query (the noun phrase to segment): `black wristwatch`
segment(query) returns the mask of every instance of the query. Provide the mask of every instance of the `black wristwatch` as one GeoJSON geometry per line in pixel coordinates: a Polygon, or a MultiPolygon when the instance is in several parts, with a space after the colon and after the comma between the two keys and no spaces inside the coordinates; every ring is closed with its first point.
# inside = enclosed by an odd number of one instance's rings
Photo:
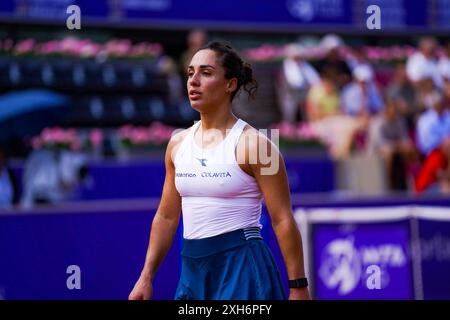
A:
{"type": "Polygon", "coordinates": [[[299,279],[290,280],[288,281],[289,287],[290,288],[304,288],[308,286],[308,283],[307,278],[297,278],[299,279]]]}

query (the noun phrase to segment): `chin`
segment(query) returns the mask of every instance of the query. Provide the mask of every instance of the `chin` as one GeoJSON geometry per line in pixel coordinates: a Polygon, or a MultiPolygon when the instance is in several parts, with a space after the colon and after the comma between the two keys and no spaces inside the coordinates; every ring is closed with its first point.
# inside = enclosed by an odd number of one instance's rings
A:
{"type": "Polygon", "coordinates": [[[199,103],[197,102],[190,102],[191,107],[195,110],[199,112],[203,109],[199,103]]]}
{"type": "Polygon", "coordinates": [[[195,110],[201,113],[206,111],[207,110],[207,106],[205,104],[198,101],[190,101],[191,107],[195,110]]]}

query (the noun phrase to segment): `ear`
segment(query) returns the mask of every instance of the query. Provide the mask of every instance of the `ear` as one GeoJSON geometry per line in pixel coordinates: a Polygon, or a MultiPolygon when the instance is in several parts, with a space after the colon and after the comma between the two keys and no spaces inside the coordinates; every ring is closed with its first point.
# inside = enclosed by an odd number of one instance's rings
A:
{"type": "Polygon", "coordinates": [[[235,78],[233,78],[229,80],[227,84],[227,92],[231,93],[232,92],[236,90],[237,88],[237,79],[235,78]]]}

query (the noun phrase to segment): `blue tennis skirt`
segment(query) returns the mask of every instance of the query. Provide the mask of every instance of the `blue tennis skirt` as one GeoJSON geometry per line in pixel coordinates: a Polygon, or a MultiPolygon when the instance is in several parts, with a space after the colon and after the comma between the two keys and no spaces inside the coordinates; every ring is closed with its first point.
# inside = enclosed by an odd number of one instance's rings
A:
{"type": "Polygon", "coordinates": [[[184,240],[182,254],[182,266],[181,275],[175,295],[175,300],[280,300],[288,298],[282,284],[281,277],[271,252],[261,236],[259,228],[246,228],[203,239],[184,240]]]}

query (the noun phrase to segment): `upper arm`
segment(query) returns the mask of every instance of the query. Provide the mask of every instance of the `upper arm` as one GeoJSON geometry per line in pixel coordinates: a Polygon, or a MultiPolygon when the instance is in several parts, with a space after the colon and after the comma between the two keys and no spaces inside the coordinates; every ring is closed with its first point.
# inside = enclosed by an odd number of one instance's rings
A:
{"type": "Polygon", "coordinates": [[[169,142],[166,150],[165,159],[165,169],[166,171],[164,184],[161,199],[157,213],[168,219],[179,219],[181,211],[181,197],[178,192],[175,186],[175,172],[174,159],[173,155],[178,148],[183,136],[183,132],[173,136],[169,142]]]}

